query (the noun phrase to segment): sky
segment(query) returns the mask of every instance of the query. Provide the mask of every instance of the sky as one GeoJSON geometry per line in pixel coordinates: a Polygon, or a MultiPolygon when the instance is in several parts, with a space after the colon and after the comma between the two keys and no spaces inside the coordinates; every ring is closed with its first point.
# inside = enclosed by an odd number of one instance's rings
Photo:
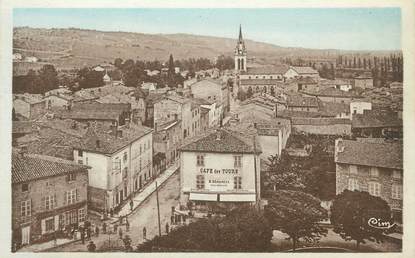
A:
{"type": "Polygon", "coordinates": [[[52,8],[21,8],[13,10],[13,26],[27,26],[39,28],[66,28],[70,27],[108,31],[120,31],[159,34],[183,33],[233,38],[237,38],[240,24],[241,24],[244,38],[286,47],[299,47],[325,49],[329,48],[351,50],[401,50],[401,12],[399,8],[290,8],[278,9],[274,8],[260,9],[160,9],[155,8],[127,9],[84,9],[52,8]]]}

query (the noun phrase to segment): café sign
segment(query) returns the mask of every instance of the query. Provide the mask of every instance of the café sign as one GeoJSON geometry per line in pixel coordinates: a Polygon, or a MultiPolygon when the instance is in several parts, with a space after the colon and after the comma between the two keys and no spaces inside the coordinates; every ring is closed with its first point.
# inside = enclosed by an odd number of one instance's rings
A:
{"type": "Polygon", "coordinates": [[[225,174],[223,175],[230,174],[238,174],[238,169],[223,169],[205,168],[200,168],[200,172],[203,174],[225,174]]]}
{"type": "Polygon", "coordinates": [[[199,172],[204,175],[205,175],[205,188],[209,190],[216,191],[222,191],[233,190],[234,184],[234,176],[235,176],[239,174],[239,170],[234,168],[226,169],[228,168],[217,169],[219,168],[200,168],[199,172]]]}

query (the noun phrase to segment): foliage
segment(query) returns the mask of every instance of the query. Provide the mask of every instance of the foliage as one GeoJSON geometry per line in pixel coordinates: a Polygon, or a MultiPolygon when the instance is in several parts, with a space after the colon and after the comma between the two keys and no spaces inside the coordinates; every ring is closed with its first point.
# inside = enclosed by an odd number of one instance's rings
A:
{"type": "Polygon", "coordinates": [[[294,190],[303,189],[304,186],[301,180],[301,171],[299,165],[283,150],[281,156],[275,155],[269,157],[269,168],[261,174],[261,182],[263,182],[262,188],[264,197],[268,196],[272,191],[279,190],[294,190]]]}
{"type": "Polygon", "coordinates": [[[368,220],[371,218],[381,219],[383,221],[390,221],[391,215],[391,210],[387,202],[379,197],[373,196],[366,192],[344,190],[344,192],[336,196],[331,207],[331,215],[330,219],[334,229],[333,231],[339,234],[345,241],[355,240],[358,249],[360,243],[365,243],[365,240],[375,241],[378,242],[382,241],[384,230],[375,228],[368,225],[368,220]]]}
{"type": "Polygon", "coordinates": [[[139,251],[148,251],[155,247],[169,248],[177,250],[196,250],[200,251],[231,252],[239,251],[262,252],[268,250],[270,246],[270,241],[272,237],[272,232],[266,219],[262,213],[252,208],[246,209],[238,209],[231,212],[224,217],[216,217],[208,219],[201,219],[191,223],[187,226],[180,227],[170,232],[170,234],[155,238],[141,246],[139,251]]]}
{"type": "Polygon", "coordinates": [[[53,89],[58,88],[58,84],[59,82],[57,77],[57,73],[53,65],[46,64],[39,70],[37,72],[31,69],[25,76],[19,76],[13,77],[13,93],[24,93],[24,92],[36,94],[42,94],[53,89]]]}
{"type": "Polygon", "coordinates": [[[104,85],[103,78],[103,73],[101,72],[95,71],[89,68],[85,67],[78,71],[78,80],[79,86],[81,89],[86,88],[90,88],[99,87],[103,85],[104,85]]]}
{"type": "Polygon", "coordinates": [[[309,194],[300,191],[282,190],[277,190],[268,200],[268,204],[265,208],[265,214],[274,230],[278,230],[289,235],[290,238],[293,242],[293,251],[297,247],[297,243],[300,239],[309,242],[313,242],[318,241],[321,237],[326,235],[327,231],[319,225],[319,222],[327,217],[327,212],[320,204],[320,200],[309,194]]]}
{"type": "Polygon", "coordinates": [[[217,68],[221,70],[234,69],[234,59],[232,57],[228,56],[220,55],[217,59],[215,66],[217,68]]]}

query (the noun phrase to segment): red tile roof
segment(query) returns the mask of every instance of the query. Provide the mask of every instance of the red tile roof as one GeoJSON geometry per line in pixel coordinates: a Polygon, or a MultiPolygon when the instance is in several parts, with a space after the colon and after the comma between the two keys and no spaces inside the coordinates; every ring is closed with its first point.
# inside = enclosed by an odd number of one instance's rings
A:
{"type": "Polygon", "coordinates": [[[350,164],[377,167],[397,169],[403,169],[403,147],[402,143],[376,143],[364,142],[348,140],[336,140],[336,149],[335,162],[338,163],[350,164]]]}
{"type": "Polygon", "coordinates": [[[87,166],[77,164],[71,161],[61,159],[53,157],[41,155],[31,154],[20,154],[13,150],[12,159],[12,184],[19,183],[50,177],[56,176],[63,175],[67,173],[80,171],[83,170],[87,170],[87,166]]]}
{"type": "Polygon", "coordinates": [[[202,135],[194,137],[186,141],[180,149],[181,151],[198,152],[205,152],[228,153],[254,153],[254,150],[258,155],[261,151],[258,141],[255,149],[253,143],[253,138],[249,138],[246,134],[244,136],[240,133],[229,131],[225,129],[217,129],[217,131],[213,130],[210,130],[206,133],[202,135]],[[218,135],[220,136],[218,140],[218,135]]]}

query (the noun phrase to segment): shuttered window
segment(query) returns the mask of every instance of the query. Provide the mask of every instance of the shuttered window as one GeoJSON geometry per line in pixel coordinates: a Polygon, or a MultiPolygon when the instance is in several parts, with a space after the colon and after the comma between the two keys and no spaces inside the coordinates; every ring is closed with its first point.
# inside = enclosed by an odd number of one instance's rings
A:
{"type": "Polygon", "coordinates": [[[381,184],[377,182],[369,182],[369,193],[374,196],[380,196],[381,194],[381,184]]]}
{"type": "Polygon", "coordinates": [[[56,196],[54,195],[48,195],[50,196],[45,196],[43,199],[44,206],[46,210],[54,209],[57,205],[56,200],[56,196]]]}
{"type": "Polygon", "coordinates": [[[359,187],[358,180],[354,178],[349,178],[348,181],[348,190],[352,191],[357,190],[359,190],[359,187]]]}
{"type": "Polygon", "coordinates": [[[392,199],[402,200],[400,199],[402,199],[402,195],[403,191],[402,185],[398,184],[393,184],[392,187],[391,195],[392,199]]]}
{"type": "Polygon", "coordinates": [[[241,189],[242,187],[242,177],[238,176],[237,176],[235,177],[234,178],[234,189],[241,189]]]}
{"type": "Polygon", "coordinates": [[[73,189],[71,190],[66,192],[66,204],[72,204],[76,202],[77,200],[77,189],[73,189]]]}
{"type": "Polygon", "coordinates": [[[205,183],[204,176],[202,175],[197,175],[196,180],[196,185],[197,189],[204,189],[205,187],[205,183]]]}
{"type": "Polygon", "coordinates": [[[22,217],[31,216],[31,200],[26,200],[21,202],[21,215],[22,217]]]}

